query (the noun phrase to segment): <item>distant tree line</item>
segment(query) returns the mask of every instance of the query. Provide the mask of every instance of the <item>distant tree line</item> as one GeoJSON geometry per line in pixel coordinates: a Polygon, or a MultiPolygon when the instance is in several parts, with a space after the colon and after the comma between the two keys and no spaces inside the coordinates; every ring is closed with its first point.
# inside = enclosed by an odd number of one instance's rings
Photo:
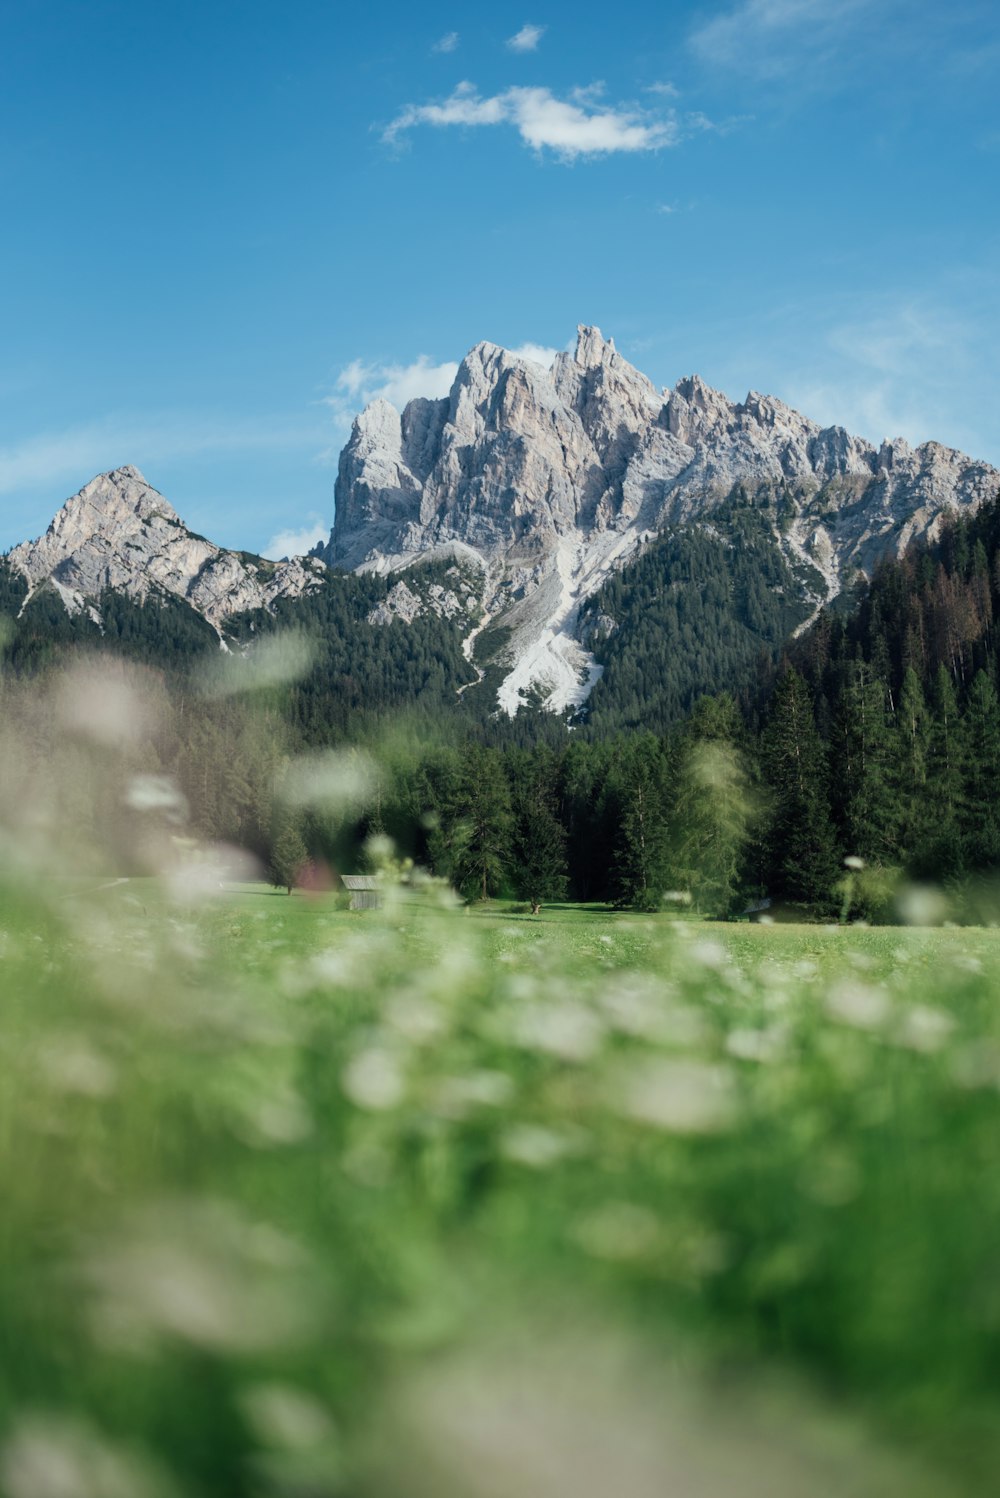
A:
{"type": "MultiPolygon", "coordinates": [[[[89,614],[67,615],[58,594],[44,588],[26,604],[24,583],[0,563],[0,612],[9,619],[1,694],[16,681],[40,680],[76,646],[130,657],[150,669],[172,707],[142,750],[143,767],[177,781],[198,834],[252,849],[285,886],[309,860],[344,871],[364,865],[379,838],[472,898],[504,896],[539,905],[564,898],[656,910],[667,898],[722,917],[764,898],[822,916],[848,911],[877,918],[887,910],[880,893],[896,876],[954,885],[1000,872],[1000,501],[947,527],[938,542],[881,564],[872,580],[819,619],[781,658],[756,650],[761,691],[693,696],[696,677],[675,673],[654,697],[647,728],[617,687],[587,726],[528,710],[510,720],[489,718],[455,691],[475,674],[460,652],[462,628],[423,614],[413,625],[367,625],[363,615],[388,591],[385,579],[332,577],[309,598],[235,621],[231,646],[295,625],[314,639],[318,653],[305,675],[252,696],[205,694],[198,673],[218,652],[217,636],[185,604],[158,596],[139,604],[110,593],[100,598],[100,628],[89,614]],[[370,803],[333,815],[290,805],[280,792],[288,767],[301,753],[339,744],[366,746],[378,767],[370,803]],[[670,688],[679,705],[668,722],[656,721],[670,688]],[[848,881],[845,860],[866,865],[866,878],[848,881]]],[[[656,548],[599,597],[642,640],[643,683],[669,670],[641,617],[688,610],[702,565],[711,577],[717,549],[690,535],[657,557],[656,548]],[[686,568],[687,592],[670,580],[686,568]]],[[[748,573],[739,609],[784,610],[783,595],[759,590],[748,573]]],[[[733,635],[720,584],[702,588],[706,607],[733,635]]],[[[744,506],[746,551],[759,536],[755,506],[744,506]]],[[[753,633],[728,660],[747,662],[760,637],[753,633]]],[[[790,622],[774,611],[761,627],[773,637],[790,622]]]]}

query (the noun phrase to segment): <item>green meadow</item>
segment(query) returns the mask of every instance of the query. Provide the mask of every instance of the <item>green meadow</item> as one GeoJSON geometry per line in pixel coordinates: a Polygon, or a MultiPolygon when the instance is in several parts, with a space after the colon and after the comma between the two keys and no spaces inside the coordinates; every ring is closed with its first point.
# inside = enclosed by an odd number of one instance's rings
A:
{"type": "Polygon", "coordinates": [[[618,914],[594,907],[463,907],[439,887],[389,891],[384,910],[349,913],[338,899],[184,880],[41,880],[7,875],[0,912],[5,1014],[0,1122],[0,1483],[11,1498],[148,1498],[155,1495],[502,1494],[985,1494],[995,1490],[1000,1342],[1000,932],[994,930],[741,925],[618,914]]]}

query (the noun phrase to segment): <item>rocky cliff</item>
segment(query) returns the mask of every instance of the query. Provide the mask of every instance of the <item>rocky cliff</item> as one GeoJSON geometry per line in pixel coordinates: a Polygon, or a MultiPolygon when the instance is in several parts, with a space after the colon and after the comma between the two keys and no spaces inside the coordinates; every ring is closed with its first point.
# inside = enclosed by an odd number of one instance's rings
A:
{"type": "Polygon", "coordinates": [[[556,710],[584,701],[599,669],[578,637],[579,608],[610,574],[667,527],[700,523],[740,485],[771,510],[776,541],[793,564],[814,609],[835,596],[847,578],[938,527],[944,514],[975,507],[997,490],[997,471],[931,441],[913,450],[901,438],[877,448],[837,427],[822,428],[774,398],[752,392],[738,405],[694,376],[660,392],[594,328],[580,327],[575,352],[559,354],[550,370],[489,343],[478,344],[461,363],[448,399],[412,401],[401,414],[381,399],[359,414],[341,458],[336,487],[336,521],[324,559],[337,567],[394,571],[426,556],[455,551],[481,566],[484,577],[484,612],[476,632],[491,622],[509,627],[499,705],[512,713],[531,690],[556,710]]]}
{"type": "Polygon", "coordinates": [[[268,606],[279,596],[298,596],[310,589],[325,569],[322,563],[312,558],[275,563],[223,549],[188,530],[168,502],[132,466],[126,466],[95,478],[64,504],[41,539],[20,544],[9,553],[9,564],[27,579],[30,594],[47,583],[57,589],[70,612],[93,606],[103,589],[117,590],[142,601],[156,589],[180,597],[217,628],[229,614],[268,606]]]}
{"type": "MultiPolygon", "coordinates": [[[[131,466],[99,476],[66,503],[42,538],[15,547],[8,559],[31,589],[56,587],[70,610],[90,609],[106,587],[142,600],[157,589],[182,599],[221,631],[227,617],[310,592],[332,568],[389,574],[430,558],[454,559],[431,588],[399,582],[366,614],[367,623],[387,626],[429,612],[463,630],[465,658],[500,683],[495,703],[511,714],[529,699],[557,711],[584,703],[602,671],[593,654],[596,596],[609,577],[638,559],[655,539],[697,527],[719,547],[734,547],[731,502],[751,506],[789,570],[775,593],[795,592],[795,618],[807,620],[857,573],[922,536],[934,536],[946,515],[973,509],[998,491],[998,471],[931,441],[913,450],[901,439],[876,447],[838,427],[824,429],[774,398],[752,392],[737,404],[693,376],[661,392],[594,328],[580,327],[574,353],[560,353],[550,369],[489,343],[478,344],[462,361],[447,399],[411,401],[402,413],[380,399],[360,413],[339,461],[334,532],[321,556],[275,563],[219,547],[189,531],[166,500],[131,466]]],[[[601,617],[606,638],[617,621],[601,617]]]]}

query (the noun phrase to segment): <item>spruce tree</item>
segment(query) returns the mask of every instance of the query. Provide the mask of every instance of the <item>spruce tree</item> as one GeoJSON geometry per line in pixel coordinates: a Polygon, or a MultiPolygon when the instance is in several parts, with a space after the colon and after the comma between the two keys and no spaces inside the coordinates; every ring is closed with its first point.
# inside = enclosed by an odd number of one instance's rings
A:
{"type": "Polygon", "coordinates": [[[965,762],[964,789],[964,838],[965,860],[968,867],[982,870],[1000,867],[1000,706],[993,680],[980,670],[973,680],[964,714],[965,762]]]}
{"type": "Polygon", "coordinates": [[[898,855],[895,839],[895,824],[889,791],[892,751],[886,666],[880,673],[863,659],[851,663],[845,685],[841,693],[836,740],[840,757],[843,831],[846,845],[851,854],[882,863],[895,861],[898,855]]]}
{"type": "Polygon", "coordinates": [[[641,910],[659,909],[668,876],[667,852],[668,810],[665,758],[662,743],[653,734],[641,734],[623,741],[610,776],[610,791],[616,811],[617,831],[612,866],[612,890],[615,903],[641,910]]]}
{"type": "Polygon", "coordinates": [[[297,809],[280,805],[275,811],[268,862],[271,882],[276,888],[283,888],[290,895],[308,859],[308,852],[304,839],[301,813],[297,809]]]}
{"type": "Polygon", "coordinates": [[[964,816],[964,735],[951,674],[943,664],[938,667],[933,685],[927,758],[927,783],[933,795],[924,837],[911,864],[911,871],[920,878],[941,879],[962,874],[965,864],[962,831],[964,816]]]}
{"type": "Polygon", "coordinates": [[[543,901],[565,899],[567,885],[566,834],[558,815],[558,765],[555,754],[544,745],[531,753],[517,756],[512,763],[514,828],[514,880],[518,895],[530,902],[533,914],[537,914],[543,901]]]}
{"type": "Polygon", "coordinates": [[[461,834],[457,841],[454,873],[457,888],[465,897],[483,900],[500,892],[509,868],[513,821],[509,786],[498,751],[469,743],[464,749],[457,787],[457,808],[461,824],[461,834]]]}
{"type": "Polygon", "coordinates": [[[825,752],[815,726],[810,698],[804,680],[791,666],[783,673],[772,699],[762,747],[764,777],[772,798],[767,840],[767,863],[769,887],[772,895],[824,911],[832,908],[838,863],[829,806],[829,793],[825,752]]]}
{"type": "Polygon", "coordinates": [[[903,866],[911,868],[927,840],[930,818],[935,815],[928,789],[928,768],[931,740],[931,721],[923,690],[915,670],[908,666],[904,673],[895,720],[888,789],[895,828],[894,838],[903,866]]]}
{"type": "Polygon", "coordinates": [[[670,885],[690,892],[696,907],[708,915],[730,914],[738,901],[740,879],[754,806],[746,763],[736,743],[744,735],[731,697],[700,700],[678,740],[673,766],[669,828],[670,885]]]}

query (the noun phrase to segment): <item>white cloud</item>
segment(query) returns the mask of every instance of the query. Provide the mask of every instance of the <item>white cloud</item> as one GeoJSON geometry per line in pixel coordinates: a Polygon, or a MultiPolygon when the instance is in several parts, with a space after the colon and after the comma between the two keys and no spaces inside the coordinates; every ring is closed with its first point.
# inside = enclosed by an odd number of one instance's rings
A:
{"type": "MultiPolygon", "coordinates": [[[[456,361],[434,362],[428,355],[421,355],[410,364],[372,362],[356,359],[342,369],[336,379],[333,392],[322,401],[332,413],[334,428],[339,438],[345,436],[358,412],[375,399],[386,399],[401,412],[409,401],[417,398],[440,399],[448,396],[459,367],[456,361]]],[[[550,368],[560,350],[528,341],[509,351],[517,356],[550,368]]],[[[324,461],[336,463],[340,448],[330,448],[321,455],[324,461]]]]}
{"type": "Polygon", "coordinates": [[[579,93],[573,100],[561,100],[545,87],[514,87],[492,97],[481,97],[471,83],[462,82],[444,102],[407,106],[383,132],[383,140],[394,145],[405,132],[419,125],[444,126],[514,125],[524,142],[539,151],[547,147],[564,160],[622,152],[645,152],[676,144],[680,136],[680,127],[673,117],[657,118],[630,107],[590,108],[579,93]]]}
{"type": "Polygon", "coordinates": [[[646,92],[669,98],[676,98],[680,96],[680,90],[673,82],[667,81],[660,81],[647,86],[646,92]]]}
{"type": "Polygon", "coordinates": [[[849,41],[848,30],[855,20],[870,21],[873,12],[884,10],[884,0],[742,0],[738,4],[698,26],[690,33],[690,45],[703,61],[713,65],[734,68],[763,77],[777,77],[798,67],[804,56],[814,56],[849,41]]]}
{"type": "Polygon", "coordinates": [[[509,49],[518,52],[530,52],[536,50],[547,27],[530,24],[524,24],[517,33],[509,38],[506,44],[509,49]]]}
{"type": "Polygon", "coordinates": [[[449,54],[454,52],[458,48],[460,39],[459,33],[454,30],[443,35],[438,41],[434,43],[431,50],[435,53],[442,54],[449,54]]]}
{"type": "Polygon", "coordinates": [[[265,545],[261,554],[266,558],[277,560],[288,557],[305,555],[319,543],[328,540],[330,527],[317,513],[311,512],[307,517],[304,525],[298,529],[285,529],[274,535],[265,545]]]}
{"type": "Polygon", "coordinates": [[[509,351],[516,356],[541,365],[546,369],[550,369],[560,350],[531,342],[527,342],[509,351]]]}
{"type": "Polygon", "coordinates": [[[129,463],[142,467],[159,460],[206,453],[308,448],[316,441],[315,423],[301,422],[226,420],[208,422],[202,417],[181,413],[144,417],[110,416],[106,419],[39,434],[0,449],[0,494],[39,485],[67,483],[77,489],[95,474],[129,463]]]}
{"type": "MultiPolygon", "coordinates": [[[[349,430],[354,417],[362,408],[377,398],[384,398],[401,411],[410,400],[418,398],[440,399],[448,395],[459,366],[454,360],[435,363],[428,356],[422,354],[410,364],[367,362],[358,358],[342,369],[336,379],[333,392],[323,401],[332,413],[335,431],[341,436],[349,430]]],[[[336,462],[338,453],[331,449],[322,455],[325,460],[336,462]]]]}
{"type": "MultiPolygon", "coordinates": [[[[783,395],[801,411],[824,424],[839,424],[875,443],[901,435],[914,445],[933,439],[958,448],[977,458],[998,461],[992,400],[1000,368],[987,328],[996,325],[987,317],[985,328],[963,310],[915,298],[859,321],[848,321],[830,329],[811,366],[784,380],[783,395]]],[[[990,303],[989,287],[981,287],[985,307],[990,303]]]]}
{"type": "Polygon", "coordinates": [[[401,408],[410,400],[420,397],[438,399],[448,394],[458,369],[457,362],[447,361],[435,365],[427,355],[422,354],[409,365],[368,363],[356,359],[339,374],[336,384],[336,388],[352,399],[362,399],[365,403],[380,397],[401,408]]]}

